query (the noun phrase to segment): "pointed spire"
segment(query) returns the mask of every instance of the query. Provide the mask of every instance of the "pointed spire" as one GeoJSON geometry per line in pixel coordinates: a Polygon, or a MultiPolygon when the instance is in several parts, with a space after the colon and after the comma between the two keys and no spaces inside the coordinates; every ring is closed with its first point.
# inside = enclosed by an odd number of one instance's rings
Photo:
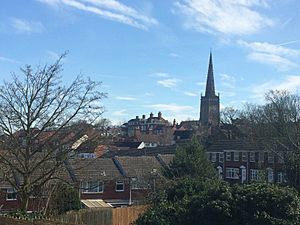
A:
{"type": "Polygon", "coordinates": [[[215,96],[214,78],[213,71],[212,53],[211,51],[210,51],[209,65],[208,70],[206,86],[205,96],[209,97],[210,96],[215,96]]]}

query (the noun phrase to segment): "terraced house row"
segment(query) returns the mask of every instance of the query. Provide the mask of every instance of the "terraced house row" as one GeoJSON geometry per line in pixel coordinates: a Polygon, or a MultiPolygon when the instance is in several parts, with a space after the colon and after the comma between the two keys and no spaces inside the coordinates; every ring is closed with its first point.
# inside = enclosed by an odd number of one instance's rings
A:
{"type": "Polygon", "coordinates": [[[262,180],[266,180],[271,183],[275,182],[282,183],[284,182],[284,176],[283,167],[284,163],[283,156],[282,152],[274,152],[261,149],[256,145],[246,140],[241,139],[237,140],[223,140],[217,141],[207,148],[207,153],[208,159],[214,164],[218,172],[220,178],[231,182],[235,182],[246,183],[254,181],[262,180]]]}
{"type": "MultiPolygon", "coordinates": [[[[150,192],[155,191],[156,187],[164,181],[163,170],[170,162],[173,158],[173,154],[163,155],[158,154],[154,156],[118,156],[111,158],[74,159],[69,161],[65,166],[64,170],[60,171],[55,182],[62,180],[71,184],[78,188],[82,202],[85,203],[91,200],[101,202],[105,202],[107,206],[115,207],[116,206],[129,205],[142,203],[150,192]]],[[[2,212],[19,208],[20,201],[19,197],[9,183],[0,183],[0,208],[2,212]]],[[[41,201],[46,201],[49,193],[45,192],[41,195],[43,199],[32,196],[29,202],[29,210],[35,211],[41,205],[41,201]]]]}

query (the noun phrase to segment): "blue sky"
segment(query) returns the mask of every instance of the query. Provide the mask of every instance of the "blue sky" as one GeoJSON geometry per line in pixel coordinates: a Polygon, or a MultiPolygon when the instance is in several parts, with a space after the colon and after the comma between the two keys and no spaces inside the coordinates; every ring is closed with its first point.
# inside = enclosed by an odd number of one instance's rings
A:
{"type": "Polygon", "coordinates": [[[271,89],[284,89],[299,94],[300,80],[300,2],[295,0],[144,0],[1,0],[0,7],[0,81],[9,77],[11,72],[19,73],[19,68],[27,64],[35,65],[54,62],[58,55],[66,51],[70,52],[64,62],[63,81],[69,82],[81,73],[103,83],[102,90],[108,93],[108,98],[103,101],[106,111],[103,116],[110,119],[115,123],[123,122],[138,115],[162,112],[163,116],[171,121],[175,118],[179,120],[199,119],[199,94],[204,93],[210,47],[213,53],[214,69],[216,90],[221,95],[221,107],[229,106],[240,109],[245,102],[262,103],[265,92],[271,89]]]}

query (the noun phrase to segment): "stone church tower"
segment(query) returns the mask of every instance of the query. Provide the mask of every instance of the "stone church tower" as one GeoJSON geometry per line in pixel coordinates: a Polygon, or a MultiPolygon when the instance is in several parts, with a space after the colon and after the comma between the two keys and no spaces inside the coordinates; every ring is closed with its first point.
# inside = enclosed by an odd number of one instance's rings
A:
{"type": "Polygon", "coordinates": [[[201,96],[200,117],[200,124],[203,126],[218,126],[220,121],[220,106],[219,95],[218,97],[215,93],[214,78],[213,70],[212,53],[210,53],[209,62],[208,72],[207,76],[206,87],[205,96],[201,96]]]}

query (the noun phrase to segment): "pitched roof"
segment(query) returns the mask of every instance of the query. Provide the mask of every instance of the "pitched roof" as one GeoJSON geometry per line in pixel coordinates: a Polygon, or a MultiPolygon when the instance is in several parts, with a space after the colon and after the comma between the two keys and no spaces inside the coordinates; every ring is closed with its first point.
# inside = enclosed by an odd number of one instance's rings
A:
{"type": "Polygon", "coordinates": [[[121,157],[117,157],[117,159],[122,167],[126,173],[128,177],[143,177],[145,178],[151,176],[153,172],[157,172],[161,171],[162,167],[162,166],[155,157],[151,156],[146,156],[132,157],[125,156],[121,157]]]}
{"type": "Polygon", "coordinates": [[[71,164],[75,174],[77,180],[79,181],[86,180],[86,181],[91,180],[107,180],[118,179],[122,178],[122,176],[117,168],[113,162],[111,158],[95,158],[91,159],[77,159],[70,161],[70,165],[71,164]]]}
{"type": "Polygon", "coordinates": [[[100,157],[105,158],[110,158],[116,156],[154,156],[158,154],[174,154],[176,150],[176,145],[172,145],[168,146],[163,146],[147,148],[139,149],[133,149],[125,150],[113,151],[111,150],[105,153],[100,157]]]}
{"type": "Polygon", "coordinates": [[[230,150],[235,151],[235,150],[242,151],[255,151],[262,150],[262,147],[258,144],[245,139],[237,139],[235,140],[219,140],[214,142],[209,146],[206,149],[206,151],[211,152],[226,151],[230,150]]]}

